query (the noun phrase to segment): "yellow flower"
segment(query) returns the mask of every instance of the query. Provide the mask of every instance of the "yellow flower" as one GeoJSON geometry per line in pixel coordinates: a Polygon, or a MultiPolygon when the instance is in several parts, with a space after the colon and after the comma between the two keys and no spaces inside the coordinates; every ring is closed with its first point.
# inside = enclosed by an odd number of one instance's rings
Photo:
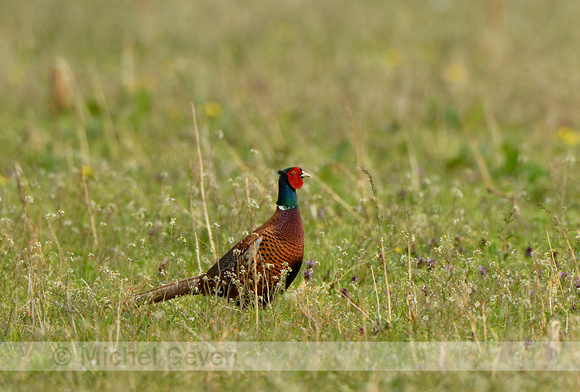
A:
{"type": "Polygon", "coordinates": [[[383,57],[385,64],[390,68],[397,68],[401,63],[401,53],[396,49],[390,49],[385,52],[385,53],[383,57]]]}
{"type": "Polygon", "coordinates": [[[216,118],[220,116],[222,112],[222,108],[220,104],[216,102],[208,102],[203,105],[203,114],[208,117],[216,118]]]}
{"type": "Polygon", "coordinates": [[[92,167],[85,165],[84,164],[81,168],[81,172],[85,177],[89,178],[93,177],[94,173],[94,171],[92,167]]]}
{"type": "Polygon", "coordinates": [[[463,81],[466,79],[467,73],[464,65],[460,62],[455,61],[448,64],[444,67],[443,74],[444,78],[449,82],[454,83],[458,83],[463,81]]]}
{"type": "Polygon", "coordinates": [[[9,180],[8,178],[2,175],[0,175],[0,186],[4,186],[8,184],[9,180]]]}
{"type": "Polygon", "coordinates": [[[573,146],[578,145],[580,142],[580,132],[571,128],[566,126],[563,126],[558,129],[558,137],[562,140],[567,144],[573,146]]]}
{"type": "Polygon", "coordinates": [[[400,247],[396,247],[395,250],[395,252],[400,254],[402,251],[400,247]]]}

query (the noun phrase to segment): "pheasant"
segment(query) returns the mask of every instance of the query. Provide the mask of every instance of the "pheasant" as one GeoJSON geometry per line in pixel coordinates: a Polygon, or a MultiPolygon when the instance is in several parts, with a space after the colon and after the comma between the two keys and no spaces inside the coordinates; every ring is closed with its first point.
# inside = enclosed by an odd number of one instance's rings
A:
{"type": "Polygon", "coordinates": [[[216,263],[204,274],[172,283],[138,294],[135,299],[137,303],[152,303],[164,301],[187,294],[215,295],[246,304],[256,298],[263,306],[273,300],[278,292],[289,287],[296,277],[302,264],[304,245],[304,234],[300,212],[298,207],[296,190],[303,186],[303,177],[311,177],[298,166],[278,171],[279,183],[277,207],[271,218],[235,245],[216,263]],[[280,286],[285,277],[285,285],[280,286]]]}

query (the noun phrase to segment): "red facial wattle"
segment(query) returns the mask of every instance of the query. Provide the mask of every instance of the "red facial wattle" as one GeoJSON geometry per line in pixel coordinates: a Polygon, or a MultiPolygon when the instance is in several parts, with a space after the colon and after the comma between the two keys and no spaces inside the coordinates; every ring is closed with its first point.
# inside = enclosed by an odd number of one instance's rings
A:
{"type": "Polygon", "coordinates": [[[303,180],[301,176],[302,174],[302,170],[298,167],[291,169],[287,174],[288,176],[288,181],[292,188],[296,189],[300,189],[303,185],[303,180]]]}

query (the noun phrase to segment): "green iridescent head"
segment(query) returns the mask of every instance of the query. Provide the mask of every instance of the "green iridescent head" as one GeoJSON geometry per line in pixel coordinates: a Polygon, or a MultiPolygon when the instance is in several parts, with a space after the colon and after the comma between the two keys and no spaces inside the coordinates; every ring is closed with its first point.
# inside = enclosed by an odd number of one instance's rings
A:
{"type": "Polygon", "coordinates": [[[279,193],[277,203],[278,206],[283,209],[290,209],[298,207],[296,190],[301,188],[303,185],[303,178],[311,176],[299,167],[291,167],[286,169],[278,171],[279,176],[279,193]]]}

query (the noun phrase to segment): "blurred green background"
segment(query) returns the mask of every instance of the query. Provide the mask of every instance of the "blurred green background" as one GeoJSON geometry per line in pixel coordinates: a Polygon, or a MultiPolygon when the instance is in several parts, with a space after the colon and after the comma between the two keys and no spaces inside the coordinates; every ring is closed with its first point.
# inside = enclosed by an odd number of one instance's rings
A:
{"type": "Polygon", "coordinates": [[[447,0],[393,2],[368,0],[358,3],[336,1],[215,2],[94,1],[2,1],[0,49],[0,87],[4,93],[1,106],[3,154],[0,159],[3,170],[15,160],[47,167],[65,162],[68,149],[79,150],[76,125],[85,126],[92,159],[141,165],[170,161],[182,148],[189,148],[191,121],[190,102],[195,102],[211,136],[218,129],[243,159],[249,159],[251,149],[256,149],[273,169],[292,161],[313,167],[335,161],[353,165],[352,128],[356,128],[363,163],[371,169],[399,170],[397,148],[401,145],[401,127],[413,134],[419,147],[419,164],[433,164],[461,156],[463,126],[468,125],[489,139],[489,121],[496,122],[500,137],[510,138],[509,132],[521,132],[521,140],[548,147],[557,141],[558,128],[578,128],[580,97],[578,5],[576,1],[517,1],[497,0],[470,2],[447,0]],[[64,60],[71,87],[70,104],[82,106],[83,119],[65,117],[51,110],[50,74],[64,60]]]}

